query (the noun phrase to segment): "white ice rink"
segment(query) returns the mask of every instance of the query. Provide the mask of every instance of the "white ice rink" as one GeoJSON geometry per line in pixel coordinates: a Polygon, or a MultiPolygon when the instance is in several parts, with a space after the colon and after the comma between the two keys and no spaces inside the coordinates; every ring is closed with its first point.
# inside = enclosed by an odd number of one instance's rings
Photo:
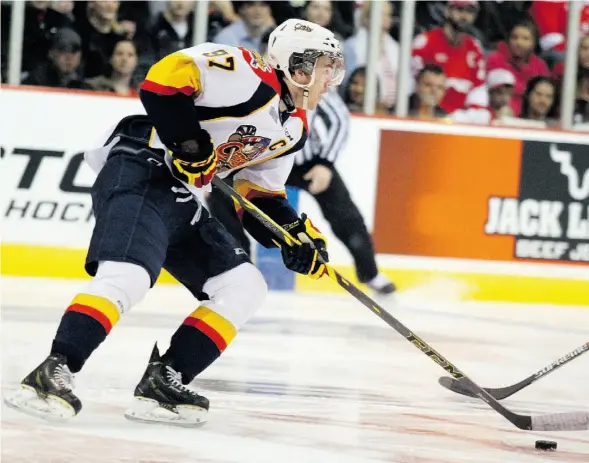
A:
{"type": "MultiPolygon", "coordinates": [[[[347,296],[272,294],[265,308],[253,318],[221,358],[194,383],[212,401],[208,424],[195,430],[129,422],[122,418],[156,339],[165,350],[169,337],[194,306],[187,292],[179,288],[155,288],[146,302],[125,317],[76,378],[77,393],[85,406],[79,416],[66,425],[52,425],[2,406],[2,463],[96,463],[100,462],[189,463],[339,462],[461,463],[589,462],[589,431],[541,433],[520,431],[479,401],[458,396],[438,386],[442,370],[359,303],[347,296]],[[533,448],[536,439],[557,440],[558,451],[544,454],[533,448]]],[[[589,340],[589,309],[459,303],[425,290],[402,294],[395,303],[385,302],[390,311],[480,384],[489,387],[511,385],[589,340]]],[[[16,389],[21,378],[46,356],[59,319],[77,287],[59,289],[31,283],[18,289],[13,282],[4,280],[2,316],[2,394],[16,389]],[[34,303],[35,308],[22,306],[24,302],[34,303]]],[[[589,410],[589,353],[503,402],[517,413],[534,414],[589,410]]]]}

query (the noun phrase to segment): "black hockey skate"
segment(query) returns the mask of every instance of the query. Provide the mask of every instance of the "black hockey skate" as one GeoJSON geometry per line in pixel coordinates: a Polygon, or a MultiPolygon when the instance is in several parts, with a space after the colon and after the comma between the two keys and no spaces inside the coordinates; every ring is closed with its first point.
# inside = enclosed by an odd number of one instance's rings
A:
{"type": "Polygon", "coordinates": [[[154,423],[163,423],[191,427],[205,423],[209,407],[208,399],[198,394],[189,387],[182,383],[181,374],[173,369],[169,363],[162,360],[156,343],[153,350],[146,370],[134,393],[134,406],[125,413],[125,417],[131,420],[154,423]]]}
{"type": "Polygon", "coordinates": [[[10,407],[23,412],[52,421],[66,421],[79,413],[82,407],[80,400],[72,393],[73,383],[73,376],[68,367],[66,358],[58,354],[52,354],[21,381],[21,389],[12,396],[4,398],[5,403],[10,407]]]}

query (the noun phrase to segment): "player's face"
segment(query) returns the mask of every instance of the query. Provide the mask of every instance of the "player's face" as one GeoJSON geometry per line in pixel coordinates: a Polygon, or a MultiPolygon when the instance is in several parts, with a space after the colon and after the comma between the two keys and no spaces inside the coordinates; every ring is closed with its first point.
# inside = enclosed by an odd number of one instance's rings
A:
{"type": "Polygon", "coordinates": [[[546,82],[539,82],[530,93],[529,98],[529,105],[532,112],[538,115],[546,116],[552,106],[554,99],[554,86],[546,82]]]}
{"type": "Polygon", "coordinates": [[[526,27],[517,27],[513,29],[509,38],[509,48],[512,55],[518,58],[527,58],[534,50],[535,44],[535,40],[531,30],[526,27]]]}
{"type": "Polygon", "coordinates": [[[324,27],[328,26],[331,21],[332,17],[332,6],[331,1],[310,1],[306,9],[306,14],[309,21],[324,27]]]}
{"type": "MultiPolygon", "coordinates": [[[[338,85],[343,77],[343,61],[334,59],[325,55],[318,58],[315,65],[315,77],[313,82],[309,88],[309,93],[307,103],[307,109],[314,109],[320,101],[322,95],[326,93],[329,87],[334,85],[338,85]]],[[[311,82],[311,77],[301,71],[297,71],[294,77],[298,84],[307,85],[311,82]]],[[[300,89],[299,96],[297,100],[297,107],[301,107],[303,95],[303,89],[300,89]]]]}
{"type": "Polygon", "coordinates": [[[490,101],[490,105],[492,109],[497,110],[506,106],[510,104],[513,92],[513,86],[507,85],[503,85],[494,89],[490,90],[489,95],[490,101]]]}
{"type": "Polygon", "coordinates": [[[442,74],[437,74],[430,72],[425,72],[421,77],[417,85],[416,91],[422,104],[434,107],[438,105],[444,97],[446,89],[445,86],[445,76],[442,74]]]}
{"type": "Polygon", "coordinates": [[[585,36],[581,42],[579,48],[579,66],[584,69],[589,69],[589,36],[585,36]]]}
{"type": "Polygon", "coordinates": [[[119,41],[116,46],[111,59],[111,63],[113,70],[123,75],[129,75],[134,71],[137,65],[137,55],[135,47],[132,42],[126,41],[119,41]]]}

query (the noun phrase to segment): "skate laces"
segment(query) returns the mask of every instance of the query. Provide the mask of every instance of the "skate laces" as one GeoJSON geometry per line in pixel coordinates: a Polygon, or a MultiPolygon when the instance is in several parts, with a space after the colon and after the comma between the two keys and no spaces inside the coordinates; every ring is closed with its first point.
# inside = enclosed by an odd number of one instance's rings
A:
{"type": "Polygon", "coordinates": [[[55,367],[54,373],[54,377],[57,384],[62,388],[67,390],[71,390],[74,386],[74,376],[69,369],[67,365],[60,364],[55,367]]]}
{"type": "Polygon", "coordinates": [[[171,367],[166,365],[166,376],[171,385],[182,392],[186,392],[192,396],[198,396],[197,392],[189,386],[182,384],[182,373],[178,372],[171,367]]]}

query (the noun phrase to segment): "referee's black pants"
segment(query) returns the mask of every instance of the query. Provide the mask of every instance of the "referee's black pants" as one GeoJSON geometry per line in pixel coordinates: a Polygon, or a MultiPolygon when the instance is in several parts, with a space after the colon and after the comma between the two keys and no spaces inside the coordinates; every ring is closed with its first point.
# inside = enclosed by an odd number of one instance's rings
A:
{"type": "MultiPolygon", "coordinates": [[[[325,218],[329,223],[334,234],[349,250],[354,260],[358,281],[367,282],[374,278],[378,272],[375,257],[374,245],[359,210],[352,200],[348,190],[337,170],[332,168],[333,175],[329,187],[323,192],[314,196],[325,218]]],[[[250,242],[244,231],[233,205],[233,201],[227,198],[214,185],[212,192],[207,202],[211,212],[239,242],[245,251],[250,254],[250,242]]],[[[310,182],[302,178],[309,171],[309,167],[295,165],[287,181],[287,185],[308,191],[310,182]]]]}

